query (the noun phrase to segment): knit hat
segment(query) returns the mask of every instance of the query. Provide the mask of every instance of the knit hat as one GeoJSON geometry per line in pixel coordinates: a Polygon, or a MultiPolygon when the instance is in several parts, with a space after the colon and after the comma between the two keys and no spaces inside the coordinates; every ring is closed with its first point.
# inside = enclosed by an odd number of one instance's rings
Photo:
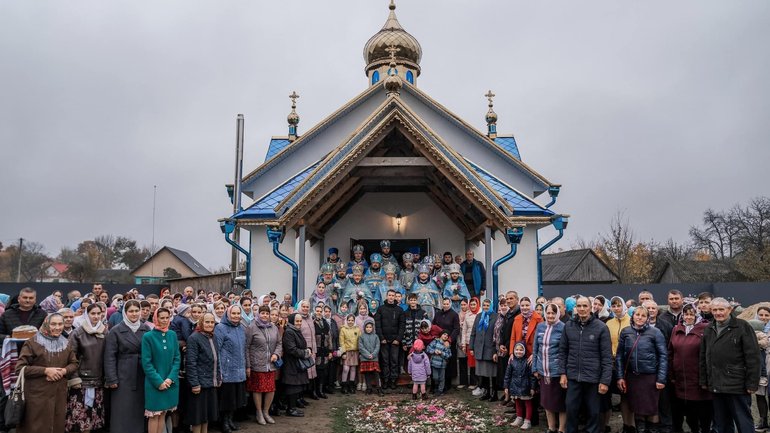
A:
{"type": "Polygon", "coordinates": [[[414,341],[413,345],[413,349],[416,351],[423,351],[425,348],[423,341],[419,339],[418,339],[414,341]]]}

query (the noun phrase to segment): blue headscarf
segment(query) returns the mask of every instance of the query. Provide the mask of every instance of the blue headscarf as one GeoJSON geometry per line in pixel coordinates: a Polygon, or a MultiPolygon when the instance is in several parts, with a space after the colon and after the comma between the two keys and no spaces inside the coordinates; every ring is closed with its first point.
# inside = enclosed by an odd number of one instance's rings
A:
{"type": "Polygon", "coordinates": [[[6,294],[2,293],[0,293],[0,303],[5,304],[3,305],[8,305],[9,299],[10,301],[10,296],[6,294]]]}
{"type": "Polygon", "coordinates": [[[487,299],[482,302],[482,310],[479,314],[479,323],[477,327],[478,331],[485,331],[489,328],[490,315],[494,312],[494,308],[493,302],[489,299],[487,299]],[[489,302],[491,307],[486,311],[483,310],[483,302],[489,302]]]}

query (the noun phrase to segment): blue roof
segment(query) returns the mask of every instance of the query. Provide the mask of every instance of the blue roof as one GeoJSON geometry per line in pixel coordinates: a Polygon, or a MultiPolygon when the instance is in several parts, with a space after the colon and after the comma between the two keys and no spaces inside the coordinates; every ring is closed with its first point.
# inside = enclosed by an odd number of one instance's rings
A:
{"type": "Polygon", "coordinates": [[[515,190],[480,167],[472,162],[467,160],[478,176],[482,178],[494,190],[513,207],[515,216],[531,216],[535,215],[539,216],[543,215],[548,216],[554,215],[554,212],[544,208],[536,203],[531,199],[515,190]]]}
{"type": "Polygon", "coordinates": [[[517,144],[513,136],[499,136],[494,139],[495,143],[504,149],[508,153],[515,158],[521,161],[521,158],[517,144]]]}
{"type": "Polygon", "coordinates": [[[319,161],[314,164],[276,188],[253,204],[246,209],[239,212],[232,217],[236,219],[270,219],[276,217],[275,207],[292,191],[318,166],[321,161],[319,161]]]}
{"type": "Polygon", "coordinates": [[[268,150],[266,155],[265,160],[266,161],[270,159],[290,144],[290,141],[286,138],[272,138],[270,142],[268,150]]]}

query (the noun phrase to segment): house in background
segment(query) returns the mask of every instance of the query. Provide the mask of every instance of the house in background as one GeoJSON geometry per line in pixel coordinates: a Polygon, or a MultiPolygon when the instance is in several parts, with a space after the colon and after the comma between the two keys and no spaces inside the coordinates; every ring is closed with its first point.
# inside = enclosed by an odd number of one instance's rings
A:
{"type": "Polygon", "coordinates": [[[706,283],[729,282],[745,282],[750,280],[738,271],[728,263],[717,260],[681,260],[679,261],[670,261],[665,264],[656,282],[664,284],[683,283],[706,283]]]}
{"type": "Polygon", "coordinates": [[[41,282],[48,282],[59,283],[72,282],[63,276],[68,269],[68,265],[64,263],[58,262],[52,262],[44,271],[44,275],[41,280],[41,282]]]}
{"type": "Polygon", "coordinates": [[[147,260],[137,268],[130,272],[135,284],[162,284],[169,278],[192,277],[209,275],[212,273],[207,269],[187,252],[166,246],[164,246],[147,260]],[[174,272],[166,271],[172,268],[174,272]]]}
{"type": "Polygon", "coordinates": [[[580,249],[542,255],[542,272],[543,284],[547,285],[566,284],[605,284],[616,283],[620,278],[590,249],[580,249]]]}

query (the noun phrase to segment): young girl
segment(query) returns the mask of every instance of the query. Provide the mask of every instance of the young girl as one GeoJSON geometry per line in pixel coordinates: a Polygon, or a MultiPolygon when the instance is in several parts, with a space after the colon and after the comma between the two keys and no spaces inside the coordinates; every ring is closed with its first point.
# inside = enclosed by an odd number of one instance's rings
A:
{"type": "Polygon", "coordinates": [[[515,400],[517,417],[512,424],[513,427],[520,427],[523,431],[531,428],[531,421],[533,414],[532,396],[534,395],[536,387],[536,383],[529,364],[526,358],[526,347],[524,342],[520,341],[515,344],[513,351],[513,355],[506,369],[504,384],[506,397],[515,400]]]}
{"type": "Polygon", "coordinates": [[[356,373],[356,369],[359,363],[359,359],[358,344],[361,333],[358,327],[355,323],[355,315],[349,314],[346,319],[346,323],[340,330],[340,346],[343,353],[342,357],[343,361],[343,367],[341,379],[342,387],[342,394],[355,394],[356,389],[355,385],[356,373]]]}
{"type": "Polygon", "coordinates": [[[385,395],[378,383],[378,374],[380,370],[378,358],[380,347],[380,341],[375,331],[375,323],[373,318],[367,318],[364,322],[364,333],[360,336],[359,341],[360,372],[364,375],[367,387],[366,392],[370,395],[375,388],[379,396],[385,395]]]}
{"type": "Polygon", "coordinates": [[[412,400],[417,400],[418,396],[418,387],[423,400],[427,400],[426,385],[427,379],[431,374],[431,365],[428,355],[424,351],[424,343],[420,340],[416,340],[413,345],[413,351],[409,359],[408,367],[408,371],[411,376],[413,382],[412,395],[412,400]]]}

